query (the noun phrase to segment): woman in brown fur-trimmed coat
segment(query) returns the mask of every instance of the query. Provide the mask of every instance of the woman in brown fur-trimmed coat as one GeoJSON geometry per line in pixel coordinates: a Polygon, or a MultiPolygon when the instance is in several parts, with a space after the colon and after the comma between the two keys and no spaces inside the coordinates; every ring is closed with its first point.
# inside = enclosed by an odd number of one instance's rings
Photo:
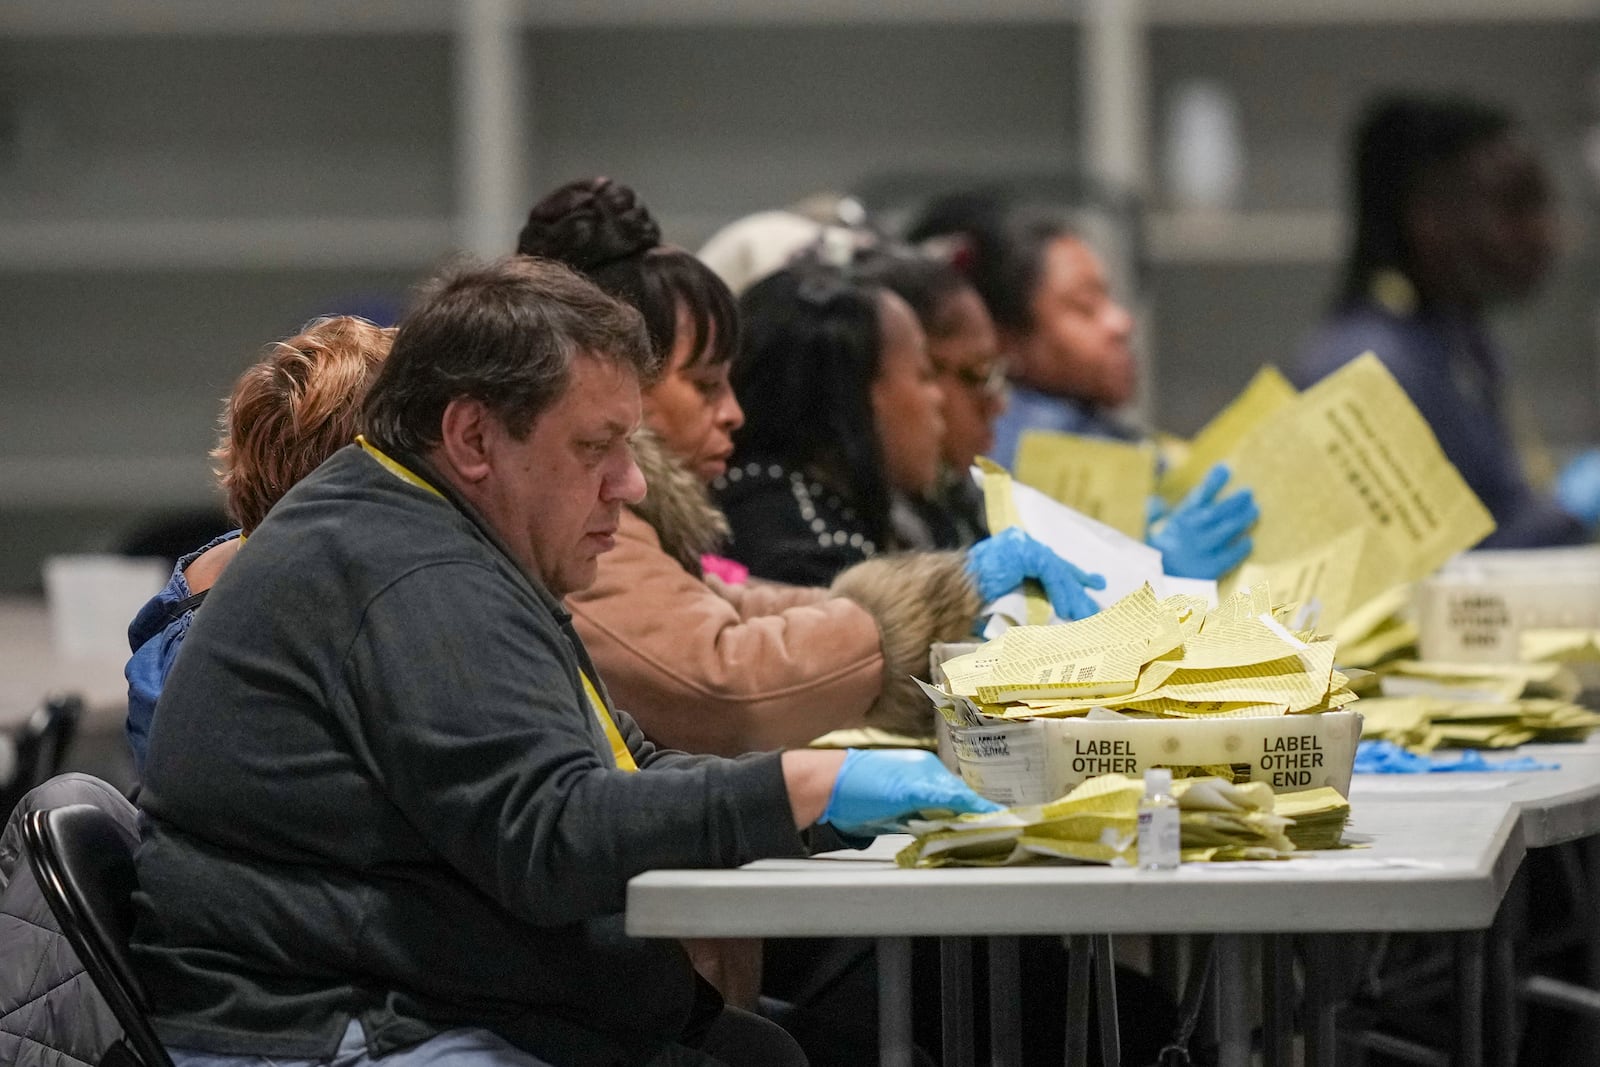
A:
{"type": "MultiPolygon", "coordinates": [[[[929,643],[962,639],[981,605],[960,553],[915,553],[868,560],[842,573],[829,588],[811,588],[756,581],[732,585],[702,571],[701,556],[721,547],[727,522],[709,501],[704,484],[646,434],[635,449],[650,490],[644,502],[623,515],[615,549],[601,557],[596,583],[566,601],[581,635],[620,706],[630,708],[654,739],[674,747],[727,755],[806,743],[833,730],[867,725],[914,736],[931,734],[931,706],[911,679],[926,674],[929,643]]],[[[674,368],[652,394],[671,389],[674,368]]]]}

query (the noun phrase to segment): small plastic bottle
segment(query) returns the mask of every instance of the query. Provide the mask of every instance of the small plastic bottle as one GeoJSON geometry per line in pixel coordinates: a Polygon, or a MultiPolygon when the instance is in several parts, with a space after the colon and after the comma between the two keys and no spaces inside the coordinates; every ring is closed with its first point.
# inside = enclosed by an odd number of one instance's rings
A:
{"type": "Polygon", "coordinates": [[[1138,809],[1138,828],[1137,851],[1139,867],[1149,870],[1168,870],[1178,868],[1180,861],[1180,828],[1178,803],[1171,793],[1171,770],[1164,768],[1153,768],[1144,772],[1145,793],[1138,809]]]}

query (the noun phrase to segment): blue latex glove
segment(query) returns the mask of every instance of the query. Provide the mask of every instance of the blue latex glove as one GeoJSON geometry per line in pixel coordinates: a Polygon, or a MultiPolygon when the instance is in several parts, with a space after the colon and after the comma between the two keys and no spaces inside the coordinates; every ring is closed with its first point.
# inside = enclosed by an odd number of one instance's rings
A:
{"type": "Polygon", "coordinates": [[[1260,514],[1249,489],[1242,489],[1220,500],[1215,499],[1232,474],[1225,464],[1218,464],[1209,471],[1201,484],[1191,491],[1163,522],[1147,534],[1146,543],[1162,552],[1164,573],[1177,577],[1216,580],[1229,572],[1248,556],[1253,547],[1248,531],[1260,514]]]}
{"type": "Polygon", "coordinates": [[[967,571],[973,577],[981,597],[987,603],[1014,590],[1028,579],[1035,579],[1042,585],[1056,615],[1062,619],[1075,620],[1092,615],[1100,609],[1084,589],[1104,589],[1106,580],[1100,575],[1087,573],[1058,556],[1048,547],[1015,526],[974,544],[968,551],[967,571]]]}
{"type": "Polygon", "coordinates": [[[902,830],[907,820],[925,812],[930,814],[994,812],[1002,808],[972,791],[960,778],[948,771],[933,753],[919,750],[876,750],[850,749],[837,775],[828,803],[818,822],[831,824],[842,836],[870,836],[902,830]]]}
{"type": "Polygon", "coordinates": [[[1392,742],[1383,740],[1361,740],[1358,745],[1353,769],[1356,773],[1385,774],[1554,770],[1559,769],[1559,764],[1543,762],[1530,757],[1509,757],[1490,762],[1477,750],[1467,749],[1449,756],[1413,753],[1392,742]]]}
{"type": "Polygon", "coordinates": [[[1555,493],[1560,506],[1588,526],[1600,525],[1600,449],[1591,449],[1580,454],[1563,468],[1557,479],[1555,493]]]}

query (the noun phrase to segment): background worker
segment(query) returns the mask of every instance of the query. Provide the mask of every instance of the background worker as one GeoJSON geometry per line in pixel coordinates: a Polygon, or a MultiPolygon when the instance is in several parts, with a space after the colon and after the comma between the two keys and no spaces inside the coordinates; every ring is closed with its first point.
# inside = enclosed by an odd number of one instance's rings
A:
{"type": "MultiPolygon", "coordinates": [[[[925,492],[905,494],[892,519],[900,542],[918,548],[958,548],[972,544],[987,534],[982,495],[969,473],[976,458],[991,455],[995,443],[994,422],[1006,405],[1005,369],[994,324],[980,296],[962,274],[940,259],[908,248],[883,247],[856,254],[856,271],[898,295],[915,314],[925,334],[928,354],[942,398],[943,429],[940,468],[933,487],[925,492]]],[[[915,417],[905,410],[890,410],[888,418],[915,417]]]]}
{"type": "MultiPolygon", "coordinates": [[[[972,283],[993,318],[1011,386],[1007,407],[996,417],[993,459],[1012,468],[1023,432],[1040,430],[1132,441],[1142,436],[1112,413],[1133,398],[1138,370],[1132,351],[1133,317],[1112,295],[1102,263],[1089,245],[1056,212],[983,193],[960,193],[931,202],[908,229],[908,240],[940,243],[972,283]]],[[[1153,520],[1145,540],[1162,552],[1164,572],[1177,577],[1220,579],[1246,558],[1253,547],[1248,532],[1259,514],[1247,487],[1223,496],[1229,475],[1220,467],[1169,514],[1152,507],[1153,520]]]]}
{"type": "MultiPolygon", "coordinates": [[[[810,255],[753,285],[739,300],[743,333],[730,378],[746,414],[728,471],[713,487],[733,530],[729,553],[761,578],[796,583],[825,583],[854,563],[903,547],[894,530],[895,499],[930,492],[939,478],[943,437],[942,396],[928,357],[926,338],[913,310],[894,292],[846,267],[810,255]]],[[[1103,578],[1085,573],[1014,528],[974,544],[965,557],[985,603],[1029,577],[1038,578],[1061,618],[1083,618],[1098,609],[1084,589],[1102,587],[1103,578]]]]}
{"type": "Polygon", "coordinates": [[[1505,359],[1486,321],[1492,309],[1528,298],[1550,271],[1556,250],[1556,219],[1550,181],[1523,130],[1503,111],[1469,99],[1398,96],[1374,102],[1354,133],[1353,155],[1354,236],[1333,310],[1307,343],[1294,370],[1300,384],[1310,384],[1370,349],[1384,362],[1428,421],[1447,457],[1494,516],[1498,528],[1482,542],[1485,547],[1522,547],[1575,543],[1590,539],[1600,521],[1600,450],[1583,453],[1560,474],[1553,498],[1532,489],[1517,453],[1508,419],[1505,359]]]}

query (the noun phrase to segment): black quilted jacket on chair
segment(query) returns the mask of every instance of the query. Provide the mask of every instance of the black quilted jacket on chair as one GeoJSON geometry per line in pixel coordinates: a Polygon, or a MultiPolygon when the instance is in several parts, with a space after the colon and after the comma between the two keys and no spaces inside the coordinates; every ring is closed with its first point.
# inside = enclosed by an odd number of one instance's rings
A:
{"type": "Polygon", "coordinates": [[[138,843],[137,810],[109,784],[86,774],[68,773],[52,779],[27,793],[13,810],[0,837],[0,1063],[17,1067],[93,1067],[122,1032],[109,1007],[99,995],[58,927],[38,887],[21,843],[21,820],[27,812],[78,803],[91,804],[115,816],[131,842],[138,843]]]}

